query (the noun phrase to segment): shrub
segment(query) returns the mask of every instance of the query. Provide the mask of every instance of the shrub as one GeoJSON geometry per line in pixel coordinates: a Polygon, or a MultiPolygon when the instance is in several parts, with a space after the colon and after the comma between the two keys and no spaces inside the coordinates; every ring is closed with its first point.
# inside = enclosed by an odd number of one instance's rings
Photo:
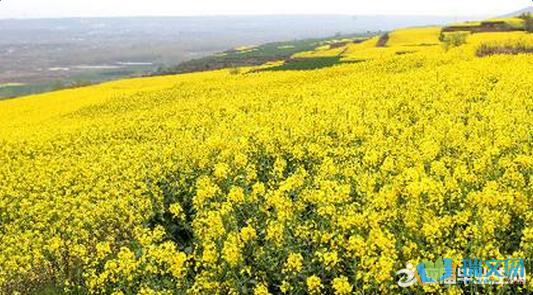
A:
{"type": "Polygon", "coordinates": [[[450,49],[451,48],[458,47],[466,43],[466,39],[469,34],[468,32],[451,32],[453,33],[442,34],[439,38],[443,44],[444,47],[446,51],[450,49]]]}
{"type": "Polygon", "coordinates": [[[488,44],[486,43],[482,44],[477,48],[476,53],[477,56],[480,57],[488,56],[498,54],[509,54],[514,55],[524,53],[533,53],[533,47],[521,42],[518,43],[510,44],[488,44]]]}
{"type": "Polygon", "coordinates": [[[241,73],[241,69],[237,67],[233,67],[235,68],[230,68],[229,71],[230,75],[237,75],[241,73]]]}

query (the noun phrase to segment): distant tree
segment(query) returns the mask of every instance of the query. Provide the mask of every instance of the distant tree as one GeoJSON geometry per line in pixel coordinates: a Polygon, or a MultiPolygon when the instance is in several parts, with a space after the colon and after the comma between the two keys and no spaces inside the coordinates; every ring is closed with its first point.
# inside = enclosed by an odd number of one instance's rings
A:
{"type": "Polygon", "coordinates": [[[533,32],[533,17],[531,13],[524,13],[519,17],[523,19],[525,23],[524,22],[524,27],[527,32],[533,32]]]}

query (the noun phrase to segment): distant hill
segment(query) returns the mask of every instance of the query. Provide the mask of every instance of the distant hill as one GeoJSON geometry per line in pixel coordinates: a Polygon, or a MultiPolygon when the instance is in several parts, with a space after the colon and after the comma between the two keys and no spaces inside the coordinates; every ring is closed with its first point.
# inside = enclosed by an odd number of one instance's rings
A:
{"type": "Polygon", "coordinates": [[[533,7],[527,7],[525,8],[511,13],[501,16],[502,17],[508,17],[517,16],[526,13],[533,13],[533,7]]]}
{"type": "Polygon", "coordinates": [[[277,16],[217,16],[195,17],[138,17],[39,19],[0,19],[0,97],[10,97],[24,94],[41,92],[59,88],[88,84],[108,80],[151,73],[162,67],[171,67],[180,63],[207,56],[232,48],[266,43],[301,39],[330,37],[335,35],[384,31],[407,26],[438,25],[469,19],[466,17],[436,16],[403,16],[287,15],[277,16]]]}

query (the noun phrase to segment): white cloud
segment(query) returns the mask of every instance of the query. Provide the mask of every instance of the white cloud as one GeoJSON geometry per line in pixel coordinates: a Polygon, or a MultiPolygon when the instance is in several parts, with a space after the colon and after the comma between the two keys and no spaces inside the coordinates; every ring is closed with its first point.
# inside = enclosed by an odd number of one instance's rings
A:
{"type": "Polygon", "coordinates": [[[498,15],[503,14],[532,5],[531,0],[443,0],[439,1],[423,0],[330,0],[324,1],[298,0],[167,0],[0,0],[0,18],[43,17],[94,16],[179,15],[207,15],[266,14],[394,14],[411,15],[415,14],[448,15],[498,15]]]}

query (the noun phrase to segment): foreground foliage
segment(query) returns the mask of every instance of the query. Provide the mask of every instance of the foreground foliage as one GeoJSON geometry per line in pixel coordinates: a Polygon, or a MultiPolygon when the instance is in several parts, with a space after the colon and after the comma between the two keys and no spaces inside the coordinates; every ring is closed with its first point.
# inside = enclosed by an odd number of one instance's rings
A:
{"type": "MultiPolygon", "coordinates": [[[[438,42],[438,30],[424,30],[424,39],[418,47],[410,43],[414,39],[392,34],[390,47],[374,48],[371,41],[347,45],[345,58],[366,61],[310,71],[246,71],[230,74],[227,70],[185,75],[128,80],[0,102],[0,293],[57,292],[115,294],[213,294],[246,293],[334,294],[408,292],[397,287],[394,272],[408,264],[443,256],[459,260],[463,257],[501,258],[533,256],[533,203],[532,196],[533,158],[533,60],[530,55],[497,55],[478,59],[472,46],[464,45],[445,52],[438,42]],[[409,54],[396,54],[411,47],[409,54]]],[[[529,276],[527,288],[532,288],[533,279],[529,276]]],[[[440,291],[462,292],[453,288],[440,291]]]]}

